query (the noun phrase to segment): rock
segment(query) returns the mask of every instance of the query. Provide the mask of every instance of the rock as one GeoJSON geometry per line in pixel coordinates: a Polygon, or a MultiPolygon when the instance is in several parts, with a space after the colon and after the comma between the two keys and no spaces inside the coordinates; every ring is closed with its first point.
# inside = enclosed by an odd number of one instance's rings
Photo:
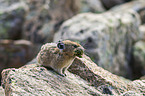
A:
{"type": "Polygon", "coordinates": [[[63,77],[57,74],[51,70],[47,70],[47,69],[37,64],[32,64],[18,69],[7,69],[2,72],[3,78],[3,82],[5,90],[5,95],[7,96],[26,95],[34,95],[43,96],[41,95],[50,96],[48,95],[58,96],[62,95],[69,96],[93,96],[91,95],[99,96],[102,94],[93,87],[88,84],[88,83],[77,76],[74,75],[68,72],[67,71],[68,76],[67,77],[63,77]]]}
{"type": "Polygon", "coordinates": [[[108,9],[112,8],[114,6],[119,5],[125,3],[125,0],[101,0],[102,3],[105,8],[108,9]]]}
{"type": "Polygon", "coordinates": [[[49,0],[40,1],[36,0],[27,0],[26,3],[29,7],[29,11],[27,13],[23,28],[23,38],[29,40],[34,43],[41,43],[52,42],[53,40],[54,33],[58,30],[61,24],[66,20],[70,18],[80,12],[100,12],[98,13],[105,11],[105,10],[102,6],[100,2],[100,0],[63,0],[59,1],[49,0]],[[97,3],[97,7],[96,5],[97,3]]]}
{"type": "Polygon", "coordinates": [[[5,96],[4,93],[4,88],[3,90],[2,86],[0,86],[0,96],[5,96]]]}
{"type": "Polygon", "coordinates": [[[98,66],[93,62],[92,62],[90,58],[86,56],[82,57],[84,58],[76,58],[71,66],[70,65],[69,71],[75,74],[80,76],[82,78],[90,83],[90,85],[92,85],[96,87],[101,93],[105,94],[114,95],[118,95],[122,93],[127,91],[127,84],[132,81],[126,79],[122,77],[117,76],[98,66]]]}
{"type": "Polygon", "coordinates": [[[123,96],[127,96],[125,95],[124,94],[140,94],[135,96],[140,96],[145,95],[145,80],[141,80],[131,81],[122,77],[117,76],[109,72],[98,66],[93,62],[92,62],[90,58],[86,56],[82,57],[84,58],[76,58],[71,66],[70,65],[69,71],[77,75],[78,75],[82,78],[87,81],[92,85],[96,87],[97,87],[98,90],[102,93],[112,95],[119,95],[123,93],[123,95],[123,96]]]}
{"type": "Polygon", "coordinates": [[[22,34],[22,27],[25,15],[27,9],[27,5],[25,3],[21,2],[17,2],[14,4],[9,4],[8,1],[4,1],[2,0],[2,2],[1,0],[2,4],[0,4],[0,38],[3,39],[14,39],[12,40],[20,39],[22,34]]]}
{"type": "Polygon", "coordinates": [[[26,16],[25,22],[23,28],[23,38],[29,40],[34,43],[41,43],[48,42],[52,42],[54,33],[58,30],[60,25],[66,20],[78,13],[79,7],[78,9],[78,5],[80,1],[81,0],[63,0],[59,1],[53,0],[45,0],[41,1],[37,0],[27,0],[26,3],[27,3],[29,7],[29,11],[26,16]]]}
{"type": "Polygon", "coordinates": [[[131,9],[135,11],[139,11],[139,10],[144,8],[145,4],[145,1],[143,0],[131,0],[133,1],[120,5],[116,6],[110,9],[112,11],[125,11],[127,9],[131,9]]]}
{"type": "Polygon", "coordinates": [[[125,11],[127,9],[131,9],[139,13],[139,14],[141,18],[142,23],[145,23],[145,0],[132,0],[131,2],[127,3],[117,6],[114,7],[110,10],[113,11],[125,11]]]}
{"type": "Polygon", "coordinates": [[[2,79],[4,90],[5,88],[5,95],[7,96],[12,95],[10,96],[21,95],[42,95],[42,94],[46,96],[51,95],[61,95],[78,96],[82,95],[83,96],[92,96],[113,95],[117,96],[123,94],[123,95],[124,96],[124,94],[139,94],[140,96],[145,95],[145,89],[144,91],[145,82],[140,80],[134,81],[133,82],[122,77],[117,76],[107,71],[102,68],[97,66],[94,62],[92,62],[90,58],[84,55],[83,58],[76,58],[74,62],[70,67],[69,70],[75,74],[73,74],[67,71],[67,76],[63,77],[59,75],[55,72],[53,70],[44,68],[42,65],[37,64],[37,63],[36,59],[35,59],[27,65],[24,66],[18,69],[12,68],[3,70],[2,74],[3,80],[2,79]]]}
{"type": "MultiPolygon", "coordinates": [[[[31,48],[32,44],[32,43],[28,41],[24,40],[15,40],[17,41],[9,40],[0,40],[0,54],[1,52],[0,57],[0,72],[5,68],[11,68],[9,67],[17,68],[22,66],[32,59],[33,57],[32,46],[31,48]]],[[[0,74],[0,78],[1,80],[1,76],[0,74]]]]}
{"type": "Polygon", "coordinates": [[[129,91],[125,92],[122,94],[120,95],[123,96],[142,96],[142,94],[132,91],[129,91]]]}
{"type": "Polygon", "coordinates": [[[80,42],[81,46],[82,44],[86,50],[86,53],[90,56],[92,60],[100,66],[106,69],[115,74],[124,76],[129,78],[128,74],[129,75],[131,74],[130,69],[128,63],[130,59],[131,48],[133,44],[138,38],[139,31],[138,28],[140,24],[140,20],[138,14],[135,12],[131,10],[127,10],[123,12],[108,12],[100,14],[86,13],[80,14],[70,19],[63,23],[59,31],[55,34],[54,41],[55,42],[61,39],[69,39],[75,41],[80,42]]]}
{"type": "Polygon", "coordinates": [[[145,75],[145,41],[140,41],[136,42],[133,48],[133,56],[131,64],[131,66],[133,70],[133,79],[139,78],[144,75],[145,75]]]}
{"type": "Polygon", "coordinates": [[[105,9],[103,5],[102,4],[101,0],[81,0],[80,4],[81,3],[80,7],[81,5],[80,10],[80,12],[89,12],[100,13],[105,11],[105,9]]]}
{"type": "Polygon", "coordinates": [[[142,24],[145,24],[145,8],[143,8],[139,10],[138,13],[139,13],[141,18],[142,24]]]}
{"type": "Polygon", "coordinates": [[[140,76],[140,80],[145,80],[145,75],[141,77],[140,76]]]}
{"type": "Polygon", "coordinates": [[[141,40],[145,41],[145,25],[141,25],[140,27],[139,25],[140,35],[140,40],[141,40]]]}
{"type": "Polygon", "coordinates": [[[137,93],[141,93],[143,94],[139,96],[144,96],[145,94],[145,80],[136,80],[134,81],[129,83],[128,85],[128,89],[131,90],[136,91],[137,93]]]}

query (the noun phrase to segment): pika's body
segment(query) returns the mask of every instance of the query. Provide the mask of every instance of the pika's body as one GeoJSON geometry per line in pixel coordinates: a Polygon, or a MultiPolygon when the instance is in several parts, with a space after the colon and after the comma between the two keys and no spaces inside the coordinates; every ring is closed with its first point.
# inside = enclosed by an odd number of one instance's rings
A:
{"type": "Polygon", "coordinates": [[[50,67],[58,73],[63,76],[66,76],[65,72],[72,63],[76,56],[81,57],[83,55],[84,49],[81,45],[75,42],[73,42],[69,40],[64,40],[66,41],[59,42],[58,44],[54,43],[47,43],[41,47],[41,49],[37,56],[38,63],[39,63],[47,67],[50,67]]]}

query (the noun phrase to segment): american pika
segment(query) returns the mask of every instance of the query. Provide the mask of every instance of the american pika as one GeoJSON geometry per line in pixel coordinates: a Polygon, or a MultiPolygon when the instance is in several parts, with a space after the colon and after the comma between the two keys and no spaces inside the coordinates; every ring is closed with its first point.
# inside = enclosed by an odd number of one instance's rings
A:
{"type": "Polygon", "coordinates": [[[66,76],[65,72],[72,63],[76,56],[80,57],[81,59],[81,57],[84,53],[84,48],[79,44],[75,42],[73,42],[69,40],[63,40],[65,41],[60,41],[56,44],[57,43],[47,43],[41,47],[41,49],[37,56],[38,63],[39,63],[47,67],[50,67],[54,70],[59,74],[62,76],[66,76]]]}

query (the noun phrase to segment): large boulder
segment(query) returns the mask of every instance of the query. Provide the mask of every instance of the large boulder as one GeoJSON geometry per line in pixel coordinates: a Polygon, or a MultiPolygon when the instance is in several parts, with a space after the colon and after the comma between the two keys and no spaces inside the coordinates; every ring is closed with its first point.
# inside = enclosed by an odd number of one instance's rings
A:
{"type": "Polygon", "coordinates": [[[86,51],[93,61],[97,63],[100,66],[106,69],[115,74],[121,75],[126,77],[131,73],[129,67],[128,63],[130,59],[131,46],[132,47],[134,42],[137,40],[139,32],[138,27],[140,25],[140,21],[139,16],[137,13],[132,10],[126,10],[128,11],[112,12],[108,12],[100,14],[86,13],[80,14],[64,22],[60,29],[55,35],[54,40],[55,42],[61,39],[68,39],[80,42],[82,46],[83,45],[86,50],[86,51]]]}
{"type": "Polygon", "coordinates": [[[47,70],[47,69],[37,64],[33,64],[17,69],[7,69],[2,72],[3,78],[3,86],[5,89],[5,95],[8,96],[14,96],[18,95],[18,96],[22,95],[27,95],[34,96],[32,95],[45,96],[58,96],[62,95],[71,96],[90,96],[92,95],[99,96],[102,94],[98,91],[92,86],[91,86],[86,82],[77,76],[74,75],[68,72],[67,73],[67,77],[63,77],[57,74],[51,70],[47,70]]]}
{"type": "Polygon", "coordinates": [[[20,39],[22,36],[21,37],[22,33],[22,27],[23,23],[27,8],[27,5],[23,2],[14,1],[16,2],[14,3],[13,1],[15,0],[10,1],[12,2],[6,0],[2,0],[1,2],[0,0],[0,38],[3,39],[20,39]]]}
{"type": "Polygon", "coordinates": [[[69,70],[73,72],[78,75],[75,75],[67,71],[67,76],[63,77],[59,75],[55,72],[53,70],[44,68],[42,65],[37,64],[37,60],[34,60],[27,65],[24,66],[18,69],[15,69],[15,68],[3,70],[2,75],[3,77],[2,84],[5,91],[5,95],[7,96],[12,95],[10,96],[21,95],[49,95],[55,95],[60,96],[58,95],[79,96],[79,95],[86,96],[94,96],[111,95],[132,94],[136,94],[140,96],[144,95],[145,91],[144,88],[145,84],[144,80],[140,80],[132,82],[132,81],[125,79],[122,77],[117,76],[99,67],[93,62],[92,62],[90,58],[84,55],[83,58],[76,58],[74,63],[73,63],[69,69],[69,70]]]}

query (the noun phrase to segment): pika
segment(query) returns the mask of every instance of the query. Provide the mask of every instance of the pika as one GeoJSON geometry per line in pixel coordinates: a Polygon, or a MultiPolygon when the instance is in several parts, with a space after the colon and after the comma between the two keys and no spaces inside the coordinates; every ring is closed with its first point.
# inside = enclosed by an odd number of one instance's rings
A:
{"type": "Polygon", "coordinates": [[[84,53],[84,48],[79,44],[75,42],[68,40],[63,40],[65,41],[60,41],[56,44],[57,43],[47,43],[41,47],[41,49],[37,56],[37,59],[38,63],[39,63],[47,67],[50,67],[55,71],[62,76],[66,76],[65,71],[67,70],[74,60],[76,56],[81,58],[84,53]]]}

